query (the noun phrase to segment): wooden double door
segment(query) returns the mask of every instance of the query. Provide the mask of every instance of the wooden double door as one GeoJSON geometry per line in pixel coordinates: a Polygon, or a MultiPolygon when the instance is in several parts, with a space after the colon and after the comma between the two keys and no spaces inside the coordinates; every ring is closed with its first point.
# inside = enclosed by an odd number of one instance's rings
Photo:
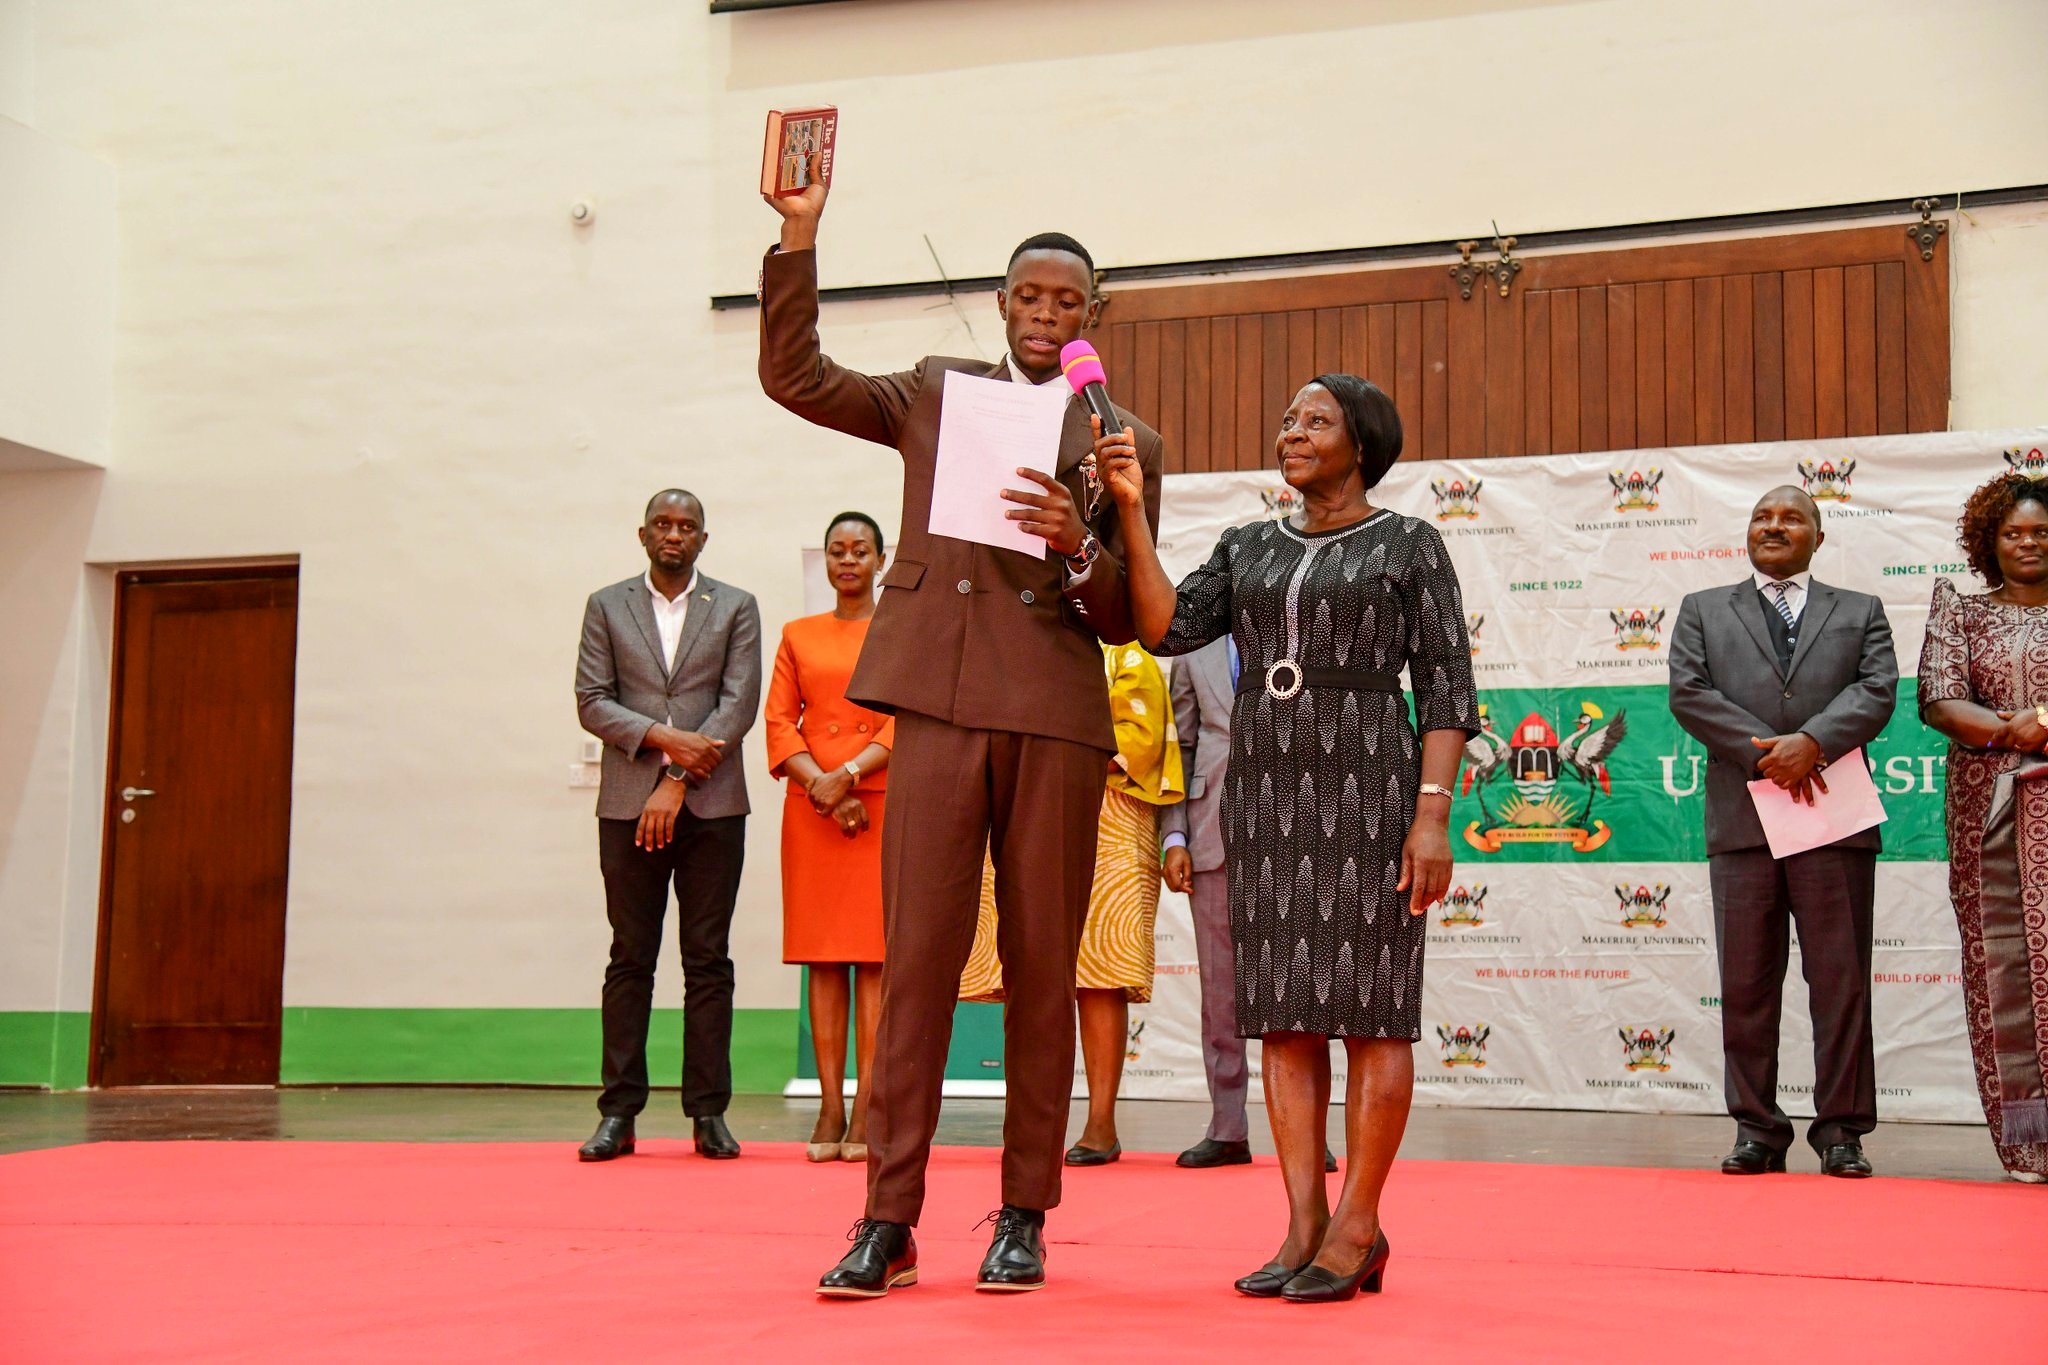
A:
{"type": "Polygon", "coordinates": [[[166,1084],[273,1084],[278,1080],[289,837],[298,579],[294,564],[127,570],[117,574],[112,715],[90,1081],[103,1086],[166,1084]]]}

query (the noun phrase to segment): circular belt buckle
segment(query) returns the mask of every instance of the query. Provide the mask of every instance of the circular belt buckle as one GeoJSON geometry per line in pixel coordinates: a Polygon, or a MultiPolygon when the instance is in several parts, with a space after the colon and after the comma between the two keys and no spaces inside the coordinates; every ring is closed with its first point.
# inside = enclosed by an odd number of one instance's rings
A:
{"type": "Polygon", "coordinates": [[[1265,689],[1272,698],[1283,700],[1293,698],[1301,691],[1305,683],[1305,674],[1300,665],[1291,659],[1281,658],[1268,666],[1265,676],[1265,689]],[[1282,670],[1286,671],[1290,680],[1283,684],[1278,680],[1282,670]]]}

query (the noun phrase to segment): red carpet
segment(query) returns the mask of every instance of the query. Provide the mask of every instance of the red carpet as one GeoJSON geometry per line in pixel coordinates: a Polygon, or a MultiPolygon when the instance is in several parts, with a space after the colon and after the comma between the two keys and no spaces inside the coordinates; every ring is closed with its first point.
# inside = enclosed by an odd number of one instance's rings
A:
{"type": "Polygon", "coordinates": [[[671,1142],[608,1166],[579,1166],[570,1144],[99,1143],[98,1144],[0,1157],[0,1356],[7,1360],[398,1361],[699,1359],[748,1365],[890,1357],[905,1347],[937,1351],[930,1363],[1001,1350],[1015,1359],[1259,1360],[1277,1348],[1306,1360],[1473,1361],[2048,1360],[2048,1189],[1893,1179],[1850,1182],[1798,1175],[1739,1180],[1708,1173],[1432,1162],[1399,1164],[1384,1209],[1394,1253],[1384,1296],[1320,1308],[1241,1299],[1228,1285],[1277,1246],[1283,1219],[1273,1165],[1190,1173],[1155,1155],[1068,1175],[1066,1204],[1052,1216],[1048,1290],[998,1298],[968,1289],[987,1233],[973,1224],[999,1200],[993,1151],[941,1149],[920,1240],[924,1281],[881,1302],[820,1302],[809,1291],[860,1207],[861,1169],[804,1164],[799,1147],[755,1144],[738,1163],[705,1163],[671,1142]]]}

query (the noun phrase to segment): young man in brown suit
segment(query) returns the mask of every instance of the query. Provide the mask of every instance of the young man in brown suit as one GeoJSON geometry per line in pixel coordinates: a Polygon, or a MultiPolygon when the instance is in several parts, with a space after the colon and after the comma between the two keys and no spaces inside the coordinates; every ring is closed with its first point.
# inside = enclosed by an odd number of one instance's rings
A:
{"type": "MultiPolygon", "coordinates": [[[[1074,1063],[1074,971],[1092,880],[1101,788],[1115,745],[1098,639],[1119,644],[1132,639],[1114,504],[1090,489],[1084,459],[1093,453],[1090,420],[1078,398],[1068,405],[1054,477],[1020,477],[1010,517],[1046,540],[1050,552],[1034,557],[929,532],[943,385],[948,371],[1028,383],[1062,382],[1058,352],[1100,313],[1091,260],[1078,242],[1052,233],[1026,240],[1013,256],[998,301],[1010,352],[999,363],[929,356],[904,372],[873,377],[841,368],[819,350],[815,242],[827,189],[814,183],[800,195],[768,200],[784,218],[780,243],[763,262],[760,376],[768,396],[806,420],[898,449],[904,460],[902,531],[848,698],[897,716],[883,857],[886,964],[871,1093],[869,1195],[849,1253],[819,1283],[821,1295],[874,1298],[918,1278],[912,1226],[919,1220],[959,979],[972,945],[984,846],[995,861],[1000,953],[1007,983],[1003,1203],[975,1288],[1010,1292],[1044,1286],[1044,1212],[1057,1204],[1074,1063]]],[[[1118,410],[1136,436],[1154,526],[1162,447],[1157,433],[1118,410]]]]}

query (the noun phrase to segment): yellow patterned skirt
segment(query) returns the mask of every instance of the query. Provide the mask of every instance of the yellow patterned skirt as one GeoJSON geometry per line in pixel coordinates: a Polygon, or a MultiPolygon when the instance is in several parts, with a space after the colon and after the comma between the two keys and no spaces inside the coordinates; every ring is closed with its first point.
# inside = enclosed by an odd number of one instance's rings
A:
{"type": "MultiPolygon", "coordinates": [[[[1094,882],[1079,951],[1076,986],[1085,989],[1122,989],[1130,1003],[1145,1003],[1151,999],[1154,974],[1154,929],[1161,883],[1156,806],[1106,787],[1101,810],[1094,882]]],[[[997,950],[993,867],[986,856],[974,946],[961,982],[960,999],[1000,1003],[1005,995],[997,950]]]]}

